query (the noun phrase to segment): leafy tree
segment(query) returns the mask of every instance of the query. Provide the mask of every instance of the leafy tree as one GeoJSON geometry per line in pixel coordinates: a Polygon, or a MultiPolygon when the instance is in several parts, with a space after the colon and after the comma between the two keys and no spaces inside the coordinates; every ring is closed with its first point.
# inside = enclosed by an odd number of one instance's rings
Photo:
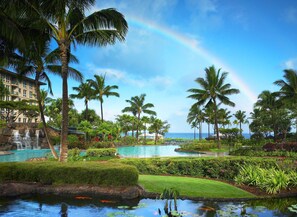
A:
{"type": "Polygon", "coordinates": [[[226,109],[221,108],[221,109],[218,110],[218,123],[220,123],[221,124],[224,129],[226,125],[230,125],[231,124],[230,119],[232,117],[231,112],[226,109]]]}
{"type": "Polygon", "coordinates": [[[121,111],[124,112],[130,112],[136,117],[138,121],[136,131],[136,137],[138,140],[139,125],[141,118],[141,114],[143,113],[151,115],[156,115],[156,112],[152,110],[149,109],[154,107],[155,106],[151,103],[144,103],[146,94],[142,94],[139,96],[130,97],[132,98],[129,100],[125,100],[131,105],[127,107],[126,107],[121,111]]]}
{"type": "MultiPolygon", "coordinates": [[[[128,26],[127,23],[122,14],[113,9],[106,9],[95,12],[85,17],[85,11],[95,4],[94,0],[77,1],[73,0],[42,0],[38,1],[23,1],[27,5],[22,9],[36,19],[35,22],[31,22],[32,26],[38,27],[49,33],[52,38],[57,42],[59,48],[62,65],[62,90],[63,107],[62,116],[63,118],[61,134],[61,138],[60,161],[67,161],[68,140],[67,142],[69,117],[68,116],[68,84],[67,80],[69,76],[69,65],[71,49],[71,44],[96,45],[102,46],[110,44],[114,44],[117,40],[124,41],[128,26]]],[[[18,1],[12,0],[11,2],[18,4],[18,1]]]]}
{"type": "Polygon", "coordinates": [[[88,111],[84,110],[81,113],[79,117],[79,121],[78,119],[79,122],[86,120],[87,120],[92,124],[99,123],[100,121],[100,117],[97,115],[95,110],[93,109],[88,109],[88,111]]]}
{"type": "Polygon", "coordinates": [[[8,88],[4,85],[3,81],[0,77],[0,101],[6,100],[5,99],[8,95],[9,97],[10,92],[8,88]]]}
{"type": "Polygon", "coordinates": [[[297,113],[296,109],[297,105],[297,70],[287,69],[285,70],[284,71],[284,80],[278,80],[273,83],[277,85],[281,88],[280,89],[279,92],[281,100],[283,100],[290,109],[295,119],[296,137],[297,139],[297,113]]]}
{"type": "Polygon", "coordinates": [[[221,73],[221,68],[217,72],[214,66],[205,69],[206,74],[204,79],[200,77],[195,80],[202,89],[190,89],[187,91],[193,93],[187,97],[197,100],[196,104],[200,106],[203,105],[209,106],[207,105],[213,104],[214,120],[215,127],[216,133],[216,138],[218,142],[218,148],[221,148],[219,133],[218,120],[218,107],[219,103],[234,107],[236,105],[226,96],[239,93],[238,89],[231,88],[231,86],[228,82],[226,85],[225,81],[228,73],[226,72],[221,73]]]}
{"type": "Polygon", "coordinates": [[[112,91],[119,88],[118,87],[117,85],[111,85],[113,86],[107,85],[106,86],[105,79],[105,75],[94,75],[95,79],[95,80],[90,79],[88,80],[87,80],[89,84],[92,88],[93,95],[94,99],[98,99],[100,102],[101,116],[101,120],[103,123],[103,97],[106,96],[106,97],[113,96],[119,97],[120,95],[116,92],[112,91]]]}

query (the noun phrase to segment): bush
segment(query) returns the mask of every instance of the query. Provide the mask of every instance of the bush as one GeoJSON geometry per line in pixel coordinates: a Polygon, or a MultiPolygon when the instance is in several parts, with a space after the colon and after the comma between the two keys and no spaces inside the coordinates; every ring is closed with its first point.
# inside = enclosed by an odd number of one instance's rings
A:
{"type": "MultiPolygon", "coordinates": [[[[184,158],[180,157],[178,158],[166,158],[136,159],[121,159],[120,162],[126,164],[132,165],[136,167],[139,171],[142,174],[159,175],[163,174],[174,175],[181,175],[199,177],[204,177],[221,179],[228,180],[233,180],[238,173],[242,165],[248,164],[255,166],[260,165],[265,168],[279,167],[280,162],[275,159],[244,158],[231,158],[227,157],[223,158],[189,158],[191,157],[184,158]]],[[[291,164],[291,161],[281,161],[282,167],[286,168],[287,164],[291,164]]]]}
{"type": "Polygon", "coordinates": [[[251,147],[249,148],[240,148],[229,153],[230,155],[239,156],[245,156],[270,157],[284,157],[297,158],[297,153],[295,152],[284,151],[280,150],[272,151],[264,151],[260,148],[255,147],[251,147]]]}
{"type": "Polygon", "coordinates": [[[217,148],[217,143],[209,141],[200,141],[194,140],[189,143],[182,145],[181,146],[178,150],[181,151],[196,152],[205,151],[209,151],[211,149],[217,148]]]}
{"type": "Polygon", "coordinates": [[[263,149],[266,151],[274,151],[278,150],[285,151],[293,152],[297,152],[297,142],[283,142],[281,143],[268,143],[263,146],[263,149]]]}
{"type": "Polygon", "coordinates": [[[238,175],[234,180],[238,183],[240,184],[242,183],[259,187],[264,190],[268,193],[270,194],[274,194],[280,191],[281,190],[289,188],[291,186],[296,186],[296,172],[294,171],[287,172],[283,170],[276,168],[262,168],[259,166],[246,165],[242,167],[241,168],[238,175]]]}
{"type": "Polygon", "coordinates": [[[80,158],[81,150],[77,148],[72,149],[68,150],[68,161],[76,161],[80,160],[80,158]]]}
{"type": "Polygon", "coordinates": [[[31,182],[37,182],[45,184],[91,184],[103,186],[129,186],[136,185],[138,180],[138,172],[136,168],[132,166],[115,163],[111,163],[83,162],[76,163],[72,162],[65,163],[53,162],[21,162],[15,163],[8,162],[10,163],[0,163],[0,182],[12,181],[31,182]]]}
{"type": "Polygon", "coordinates": [[[115,147],[114,143],[110,141],[104,141],[100,142],[98,141],[93,141],[88,145],[92,148],[111,148],[115,147]]]}
{"type": "Polygon", "coordinates": [[[98,157],[115,156],[116,154],[116,149],[114,148],[103,148],[101,149],[87,149],[86,153],[86,157],[98,157]]]}
{"type": "Polygon", "coordinates": [[[73,135],[68,135],[67,140],[68,138],[68,148],[70,149],[77,148],[81,149],[85,149],[84,137],[83,139],[81,136],[73,135]]]}
{"type": "Polygon", "coordinates": [[[129,136],[124,136],[126,137],[122,137],[119,142],[118,145],[121,146],[128,146],[137,144],[137,139],[135,137],[129,136]]]}

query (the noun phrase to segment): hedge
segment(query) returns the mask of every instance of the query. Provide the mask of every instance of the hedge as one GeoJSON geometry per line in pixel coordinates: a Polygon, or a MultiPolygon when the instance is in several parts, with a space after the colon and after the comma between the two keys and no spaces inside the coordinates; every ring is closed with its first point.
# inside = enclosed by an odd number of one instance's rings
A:
{"type": "Polygon", "coordinates": [[[114,148],[102,148],[100,149],[87,149],[86,153],[86,157],[100,157],[111,156],[115,156],[117,150],[114,148]]]}
{"type": "Polygon", "coordinates": [[[230,155],[239,156],[249,156],[266,157],[264,156],[271,157],[286,157],[297,158],[297,152],[287,151],[280,150],[272,151],[265,151],[258,147],[247,147],[245,148],[240,148],[229,153],[230,155]]]}
{"type": "Polygon", "coordinates": [[[231,157],[219,158],[180,158],[154,158],[146,159],[142,158],[136,159],[126,159],[116,160],[119,162],[135,166],[141,174],[160,175],[162,174],[173,175],[191,176],[198,177],[204,177],[221,179],[226,180],[233,180],[239,172],[241,166],[246,164],[253,165],[257,165],[266,168],[280,167],[286,169],[290,169],[296,170],[296,166],[292,168],[293,162],[288,160],[279,161],[275,159],[251,158],[246,157],[244,158],[235,158],[231,157]]]}
{"type": "Polygon", "coordinates": [[[6,163],[0,163],[0,182],[12,181],[33,182],[37,182],[45,184],[90,184],[104,186],[129,186],[136,185],[138,180],[138,172],[136,168],[132,166],[115,163],[79,162],[80,163],[74,162],[63,163],[57,162],[8,162],[6,163]]]}

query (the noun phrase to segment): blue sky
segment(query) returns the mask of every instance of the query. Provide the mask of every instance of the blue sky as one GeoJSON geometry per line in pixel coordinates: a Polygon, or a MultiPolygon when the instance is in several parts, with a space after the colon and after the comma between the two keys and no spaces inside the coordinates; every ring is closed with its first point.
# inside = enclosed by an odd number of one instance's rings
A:
{"type": "MultiPolygon", "coordinates": [[[[147,94],[146,101],[154,104],[158,117],[171,123],[170,132],[193,132],[186,122],[187,113],[194,101],[186,97],[190,94],[185,91],[191,88],[199,88],[194,81],[197,77],[204,77],[204,69],[212,65],[225,71],[229,72],[228,81],[232,86],[241,90],[240,94],[230,97],[236,104],[235,108],[228,107],[232,113],[240,109],[250,113],[257,96],[264,90],[276,91],[277,87],[273,85],[274,81],[282,78],[284,68],[297,68],[297,0],[228,0],[222,1],[216,0],[101,0],[89,12],[106,8],[115,8],[124,14],[129,26],[129,30],[125,43],[118,43],[114,46],[98,47],[77,46],[74,52],[80,61],[80,64],[73,66],[82,71],[86,79],[93,78],[94,74],[101,74],[106,73],[106,82],[111,85],[115,84],[119,86],[120,98],[106,98],[104,102],[104,111],[105,119],[114,120],[116,115],[121,114],[121,110],[128,105],[125,100],[143,93],[147,94]]],[[[61,87],[62,81],[54,76],[54,97],[61,97],[61,87]]],[[[99,101],[90,101],[90,108],[95,109],[99,115],[99,101]]],[[[84,107],[83,100],[75,100],[75,106],[80,112],[84,107]]],[[[72,94],[72,87],[80,84],[69,80],[69,90],[72,94]]],[[[206,125],[202,131],[207,132],[206,125]]],[[[243,128],[247,133],[247,126],[243,128]]]]}

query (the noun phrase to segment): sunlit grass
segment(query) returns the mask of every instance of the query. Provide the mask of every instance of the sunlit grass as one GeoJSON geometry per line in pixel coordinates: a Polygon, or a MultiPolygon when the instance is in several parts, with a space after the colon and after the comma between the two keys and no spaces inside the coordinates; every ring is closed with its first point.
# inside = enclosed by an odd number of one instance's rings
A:
{"type": "Polygon", "coordinates": [[[233,186],[222,182],[205,179],[184,177],[170,176],[141,175],[139,177],[139,184],[144,187],[145,190],[149,192],[160,193],[166,188],[174,188],[179,191],[181,196],[197,197],[212,198],[250,198],[255,197],[255,195],[233,186]]]}

